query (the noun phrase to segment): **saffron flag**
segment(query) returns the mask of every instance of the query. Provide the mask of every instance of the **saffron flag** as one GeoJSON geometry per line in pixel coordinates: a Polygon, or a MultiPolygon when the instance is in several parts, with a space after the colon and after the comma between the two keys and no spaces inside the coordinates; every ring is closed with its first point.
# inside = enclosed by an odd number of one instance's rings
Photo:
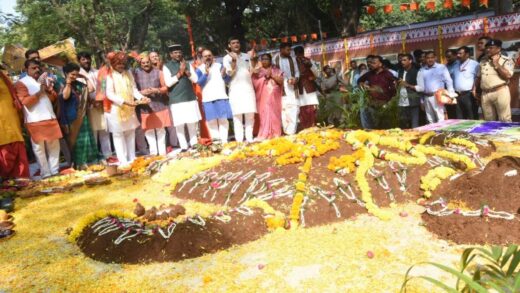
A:
{"type": "Polygon", "coordinates": [[[453,0],[445,0],[444,3],[443,7],[447,9],[453,9],[453,0]]]}
{"type": "Polygon", "coordinates": [[[297,42],[298,40],[297,41],[297,36],[293,35],[292,37],[291,35],[291,42],[297,42]]]}
{"type": "Polygon", "coordinates": [[[479,0],[480,6],[485,6],[487,8],[489,4],[488,2],[490,1],[486,0],[479,0]]]}
{"type": "Polygon", "coordinates": [[[318,39],[318,35],[316,33],[312,33],[311,35],[311,39],[313,40],[317,40],[318,39]]]}
{"type": "Polygon", "coordinates": [[[429,1],[431,2],[427,2],[425,7],[427,11],[428,10],[435,11],[435,9],[436,3],[433,1],[429,1]]]}
{"type": "Polygon", "coordinates": [[[467,8],[470,9],[471,4],[471,0],[461,0],[461,4],[462,6],[467,8]]]}
{"type": "Polygon", "coordinates": [[[410,5],[409,9],[412,11],[417,11],[419,7],[419,4],[416,2],[411,2],[410,5]]]}
{"type": "Polygon", "coordinates": [[[375,5],[370,5],[366,7],[367,11],[368,14],[371,15],[375,13],[376,12],[376,8],[375,5]]]}
{"type": "Polygon", "coordinates": [[[392,4],[388,4],[384,6],[383,10],[385,14],[388,14],[392,12],[393,10],[393,6],[392,4]]]}
{"type": "Polygon", "coordinates": [[[400,11],[407,11],[408,9],[409,4],[400,4],[400,11]]]}

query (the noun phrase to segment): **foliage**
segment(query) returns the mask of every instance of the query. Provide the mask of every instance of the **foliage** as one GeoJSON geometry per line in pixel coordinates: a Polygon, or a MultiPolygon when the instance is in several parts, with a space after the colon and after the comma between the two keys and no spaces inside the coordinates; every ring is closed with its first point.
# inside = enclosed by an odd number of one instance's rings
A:
{"type": "Polygon", "coordinates": [[[363,89],[358,88],[349,90],[345,92],[334,91],[324,97],[320,97],[320,103],[318,111],[318,122],[323,125],[331,124],[338,128],[351,129],[357,129],[361,128],[361,120],[360,116],[361,110],[367,106],[368,100],[368,92],[363,89]]]}
{"type": "Polygon", "coordinates": [[[497,292],[520,292],[520,276],[519,272],[520,254],[520,250],[517,245],[512,245],[505,249],[499,246],[494,246],[489,249],[477,247],[469,248],[465,249],[460,260],[459,267],[455,269],[438,263],[429,262],[421,263],[411,266],[406,273],[404,281],[402,285],[401,292],[406,292],[407,284],[414,279],[422,279],[449,292],[488,292],[488,289],[493,289],[497,292]],[[438,268],[456,277],[456,283],[455,288],[428,276],[410,276],[412,269],[420,264],[427,264],[438,268]]]}

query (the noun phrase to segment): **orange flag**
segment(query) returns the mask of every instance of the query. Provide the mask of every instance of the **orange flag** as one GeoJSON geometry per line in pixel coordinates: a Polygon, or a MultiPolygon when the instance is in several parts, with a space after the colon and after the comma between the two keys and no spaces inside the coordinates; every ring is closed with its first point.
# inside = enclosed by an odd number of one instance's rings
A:
{"type": "Polygon", "coordinates": [[[323,39],[327,38],[327,33],[326,32],[322,32],[322,37],[323,39]]]}
{"type": "Polygon", "coordinates": [[[487,9],[489,4],[488,2],[490,1],[486,0],[479,0],[480,6],[485,6],[487,9]]]}
{"type": "Polygon", "coordinates": [[[286,43],[288,42],[288,37],[282,37],[281,40],[281,42],[286,43]]]}
{"type": "Polygon", "coordinates": [[[408,8],[409,4],[400,4],[400,11],[407,11],[409,7],[408,8]]]}
{"type": "Polygon", "coordinates": [[[301,41],[303,41],[307,40],[307,36],[308,35],[304,34],[300,36],[301,41]]]}
{"type": "Polygon", "coordinates": [[[428,10],[435,11],[435,9],[436,3],[433,1],[429,1],[431,2],[427,2],[425,7],[427,11],[428,10]]]}
{"type": "Polygon", "coordinates": [[[411,2],[410,5],[409,9],[412,11],[417,11],[419,7],[419,4],[416,2],[411,2]]]}
{"type": "Polygon", "coordinates": [[[311,35],[311,39],[313,40],[317,40],[318,39],[318,35],[316,33],[312,33],[311,35]]]}
{"type": "Polygon", "coordinates": [[[444,3],[443,7],[447,9],[452,9],[453,7],[453,0],[445,0],[444,3]]]}
{"type": "Polygon", "coordinates": [[[376,13],[376,9],[375,5],[370,5],[366,7],[367,11],[368,14],[371,15],[375,13],[376,13]]]}
{"type": "Polygon", "coordinates": [[[292,37],[291,35],[291,42],[297,42],[298,40],[297,41],[297,36],[293,35],[292,37]]]}
{"type": "Polygon", "coordinates": [[[263,38],[262,40],[261,38],[261,44],[264,48],[267,44],[267,40],[263,38]]]}
{"type": "Polygon", "coordinates": [[[461,4],[462,6],[467,8],[470,9],[471,4],[471,0],[461,0],[461,4]]]}
{"type": "Polygon", "coordinates": [[[388,14],[392,12],[393,10],[393,6],[392,4],[388,4],[384,6],[383,10],[385,14],[388,14]]]}

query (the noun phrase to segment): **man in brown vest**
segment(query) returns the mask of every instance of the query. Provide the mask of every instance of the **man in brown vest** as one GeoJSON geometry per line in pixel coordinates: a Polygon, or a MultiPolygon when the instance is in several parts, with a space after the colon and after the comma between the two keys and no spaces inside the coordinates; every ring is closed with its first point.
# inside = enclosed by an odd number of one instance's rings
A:
{"type": "Polygon", "coordinates": [[[298,86],[300,110],[299,113],[300,129],[306,129],[315,126],[316,122],[317,107],[319,103],[317,95],[317,90],[315,82],[316,78],[312,70],[313,65],[310,60],[304,56],[304,48],[301,46],[296,46],[294,50],[298,67],[300,73],[300,77],[298,81],[298,86]]]}

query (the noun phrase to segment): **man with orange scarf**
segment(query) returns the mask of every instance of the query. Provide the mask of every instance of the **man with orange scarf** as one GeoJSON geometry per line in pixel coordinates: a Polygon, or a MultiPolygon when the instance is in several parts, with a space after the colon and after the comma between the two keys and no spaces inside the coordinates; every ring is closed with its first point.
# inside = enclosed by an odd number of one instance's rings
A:
{"type": "Polygon", "coordinates": [[[135,130],[139,125],[135,110],[135,106],[140,103],[147,104],[150,100],[141,94],[137,88],[132,74],[127,69],[127,57],[125,52],[111,52],[106,56],[110,64],[110,70],[106,78],[105,88],[106,92],[106,97],[110,105],[106,110],[108,129],[112,134],[117,157],[120,166],[126,167],[132,163],[135,158],[135,130]]]}
{"type": "Polygon", "coordinates": [[[29,177],[29,169],[26,151],[22,134],[21,123],[18,111],[22,107],[16,99],[16,94],[11,80],[0,70],[0,134],[0,138],[0,178],[8,178],[29,177]]]}

